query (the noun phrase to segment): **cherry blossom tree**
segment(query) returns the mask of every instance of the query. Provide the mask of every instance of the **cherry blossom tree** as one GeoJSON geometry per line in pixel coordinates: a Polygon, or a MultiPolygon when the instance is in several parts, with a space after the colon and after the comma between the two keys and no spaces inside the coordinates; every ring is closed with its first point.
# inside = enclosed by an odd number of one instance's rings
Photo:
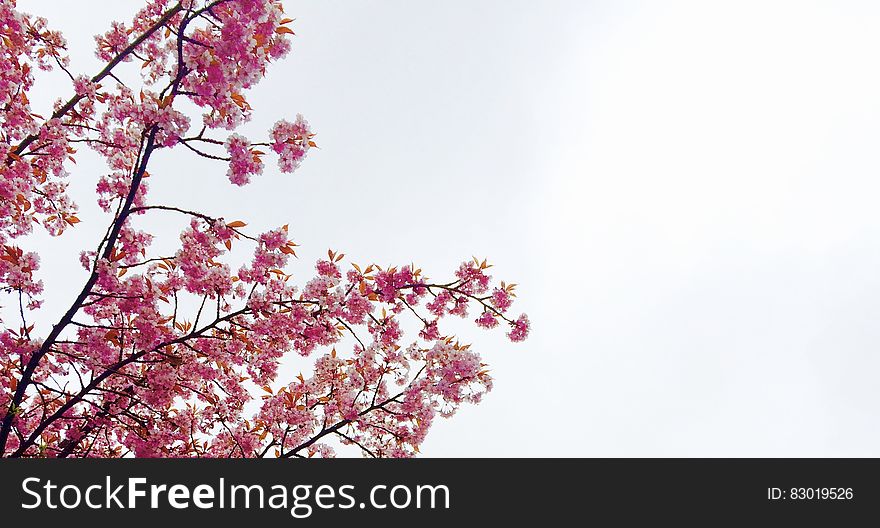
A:
{"type": "Polygon", "coordinates": [[[411,265],[388,267],[350,263],[333,251],[317,262],[315,276],[298,287],[284,269],[297,249],[286,226],[262,233],[249,233],[245,223],[150,200],[147,183],[166,176],[149,168],[155,156],[201,156],[221,163],[231,184],[242,187],[262,172],[265,158],[275,159],[281,172],[294,172],[315,145],[314,133],[303,116],[278,121],[258,142],[233,133],[254,111],[245,94],[291,49],[292,23],[277,0],[150,0],[129,24],[116,22],[95,41],[103,69],[89,77],[71,73],[63,35],[49,28],[45,19],[18,12],[14,0],[0,0],[0,287],[4,318],[0,325],[0,455],[8,457],[291,457],[334,456],[334,445],[353,446],[369,457],[413,457],[437,415],[450,416],[464,403],[477,403],[493,384],[480,355],[440,330],[442,318],[470,318],[483,328],[501,327],[513,342],[527,338],[528,317],[510,312],[516,285],[491,280],[487,261],[467,260],[446,280],[435,281],[411,265]],[[106,161],[106,173],[96,181],[97,203],[108,219],[105,235],[79,256],[85,280],[78,295],[54,324],[41,329],[33,323],[41,308],[40,256],[26,247],[30,234],[41,228],[58,237],[81,222],[67,190],[79,148],[91,148],[106,161]],[[28,96],[39,70],[62,72],[71,82],[48,117],[33,112],[28,96]],[[179,215],[185,226],[176,253],[161,255],[151,250],[155,215],[179,215]],[[311,375],[295,375],[278,366],[287,354],[310,357],[311,375]],[[245,246],[249,257],[241,267],[231,264],[233,246],[245,246]],[[408,323],[419,333],[406,339],[403,334],[408,323]]]}

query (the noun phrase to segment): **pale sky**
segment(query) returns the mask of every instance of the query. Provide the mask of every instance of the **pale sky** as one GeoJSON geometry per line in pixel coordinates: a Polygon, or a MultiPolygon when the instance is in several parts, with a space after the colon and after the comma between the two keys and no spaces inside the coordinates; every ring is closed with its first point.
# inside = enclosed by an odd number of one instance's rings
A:
{"type": "MultiPolygon", "coordinates": [[[[478,406],[467,407],[450,420],[438,421],[421,451],[428,456],[880,456],[880,352],[880,209],[875,205],[880,189],[880,4],[875,2],[739,1],[359,1],[285,2],[296,32],[292,51],[248,97],[256,112],[244,132],[256,138],[277,119],[302,113],[311,123],[320,146],[294,175],[282,175],[271,166],[243,190],[229,185],[225,167],[177,152],[159,157],[151,170],[152,200],[246,221],[257,231],[288,223],[301,249],[295,277],[305,281],[315,260],[332,247],[361,262],[416,263],[434,277],[444,277],[472,254],[492,260],[497,277],[520,284],[517,309],[528,312],[534,328],[529,341],[511,345],[501,333],[463,327],[460,336],[482,352],[496,379],[495,390],[478,406]]],[[[94,204],[94,184],[103,167],[85,155],[72,176],[83,223],[58,241],[35,236],[26,248],[57,248],[43,263],[47,324],[67,307],[86,276],[75,261],[80,247],[92,247],[107,221],[94,204]]],[[[68,37],[75,72],[95,73],[93,36],[115,19],[130,20],[138,1],[19,0],[20,9],[45,16],[68,37]]],[[[47,108],[58,82],[31,97],[47,108]]],[[[167,220],[167,246],[173,247],[179,225],[167,220]]]]}

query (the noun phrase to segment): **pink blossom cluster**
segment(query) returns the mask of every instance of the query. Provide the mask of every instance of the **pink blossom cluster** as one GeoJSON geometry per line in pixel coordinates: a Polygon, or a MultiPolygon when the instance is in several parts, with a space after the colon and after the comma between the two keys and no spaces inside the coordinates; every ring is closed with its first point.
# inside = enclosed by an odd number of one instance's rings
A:
{"type": "Polygon", "coordinates": [[[298,114],[295,122],[291,123],[285,120],[278,121],[271,131],[273,149],[279,156],[279,167],[282,172],[293,172],[300,164],[310,147],[315,144],[310,140],[313,136],[306,120],[298,114]]]}
{"type": "Polygon", "coordinates": [[[228,177],[233,184],[241,186],[248,183],[251,175],[260,174],[263,168],[262,162],[258,155],[250,148],[250,142],[245,138],[237,134],[232,134],[226,141],[225,146],[230,158],[229,168],[227,174],[228,177]]]}
{"type": "Polygon", "coordinates": [[[61,67],[67,67],[66,43],[60,33],[49,29],[45,19],[17,12],[14,0],[0,0],[0,38],[3,42],[0,57],[0,156],[4,160],[0,165],[0,243],[28,234],[32,231],[33,225],[42,223],[54,234],[60,233],[77,210],[66,194],[66,189],[64,164],[73,151],[57,119],[49,119],[41,124],[32,109],[27,94],[34,84],[34,69],[49,70],[56,64],[61,67]],[[34,145],[25,156],[22,147],[26,145],[34,145]]]}
{"type": "Polygon", "coordinates": [[[140,44],[137,48],[137,56],[149,58],[141,66],[145,83],[151,84],[156,82],[167,74],[167,69],[172,66],[172,58],[176,51],[176,41],[163,32],[155,30],[156,25],[164,18],[168,19],[167,30],[179,25],[184,15],[184,10],[193,8],[196,3],[192,0],[187,0],[177,3],[179,9],[175,10],[174,4],[168,0],[150,0],[134,17],[130,25],[117,21],[111,22],[111,28],[103,34],[95,36],[96,48],[96,56],[101,60],[108,63],[118,58],[124,62],[136,60],[134,54],[125,52],[128,47],[134,43],[135,39],[140,39],[140,44]]]}
{"type": "Polygon", "coordinates": [[[229,0],[225,2],[215,2],[210,12],[216,23],[203,26],[195,30],[189,40],[183,43],[183,66],[191,72],[181,83],[184,90],[193,92],[192,102],[209,110],[204,116],[205,123],[210,127],[234,128],[250,117],[251,107],[243,97],[243,92],[257,83],[262,77],[269,62],[284,56],[291,49],[285,33],[293,33],[284,25],[292,20],[284,19],[280,2],[269,0],[229,0]]]}
{"type": "Polygon", "coordinates": [[[14,291],[28,298],[28,308],[33,309],[38,308],[41,300],[34,298],[42,292],[43,284],[41,280],[35,279],[34,274],[39,268],[39,255],[33,252],[24,252],[20,248],[12,246],[0,246],[0,288],[7,291],[14,291]]]}

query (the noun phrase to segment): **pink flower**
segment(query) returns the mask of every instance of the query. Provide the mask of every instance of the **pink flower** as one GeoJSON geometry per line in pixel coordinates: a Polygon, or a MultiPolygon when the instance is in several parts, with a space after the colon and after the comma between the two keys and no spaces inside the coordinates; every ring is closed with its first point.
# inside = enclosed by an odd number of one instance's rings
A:
{"type": "Polygon", "coordinates": [[[421,338],[428,341],[440,339],[439,331],[437,326],[437,322],[436,320],[426,324],[419,334],[421,338]]]}
{"type": "Polygon", "coordinates": [[[461,282],[461,289],[467,293],[476,294],[481,294],[487,291],[490,279],[490,277],[484,273],[484,269],[481,265],[477,264],[475,260],[462,263],[456,273],[456,275],[461,282]]]}
{"type": "Polygon", "coordinates": [[[516,342],[524,341],[527,337],[530,329],[530,324],[527,315],[521,314],[516,321],[511,324],[512,330],[507,334],[511,341],[516,342]]]}
{"type": "Polygon", "coordinates": [[[82,76],[75,77],[74,86],[76,94],[89,99],[95,99],[97,87],[95,83],[94,83],[86,76],[82,76]]]}
{"type": "Polygon", "coordinates": [[[259,240],[264,245],[267,250],[272,251],[278,250],[288,242],[288,235],[286,229],[277,229],[261,234],[259,240]]]}
{"type": "Polygon", "coordinates": [[[491,329],[498,325],[498,322],[495,316],[489,311],[484,311],[475,321],[477,325],[483,328],[491,329]]]}
{"type": "Polygon", "coordinates": [[[447,310],[447,303],[452,299],[452,295],[447,291],[443,289],[434,299],[434,300],[426,304],[426,308],[434,315],[439,317],[445,314],[447,310]]]}
{"type": "Polygon", "coordinates": [[[297,115],[296,121],[292,123],[285,120],[280,120],[273,126],[271,133],[273,140],[272,148],[279,156],[279,167],[282,172],[293,172],[300,164],[312,144],[310,140],[311,134],[308,123],[301,115],[297,115]]]}
{"type": "Polygon", "coordinates": [[[263,167],[262,161],[250,148],[250,142],[245,138],[237,134],[230,135],[225,144],[226,149],[230,156],[229,168],[227,172],[227,176],[233,184],[242,186],[248,183],[252,174],[261,174],[263,167]]]}
{"type": "Polygon", "coordinates": [[[499,312],[503,312],[512,305],[512,299],[508,291],[504,290],[500,288],[496,288],[493,292],[491,298],[491,303],[499,312]]]}
{"type": "Polygon", "coordinates": [[[342,276],[336,264],[326,260],[321,260],[316,263],[316,268],[319,274],[319,275],[328,277],[339,278],[342,276]]]}

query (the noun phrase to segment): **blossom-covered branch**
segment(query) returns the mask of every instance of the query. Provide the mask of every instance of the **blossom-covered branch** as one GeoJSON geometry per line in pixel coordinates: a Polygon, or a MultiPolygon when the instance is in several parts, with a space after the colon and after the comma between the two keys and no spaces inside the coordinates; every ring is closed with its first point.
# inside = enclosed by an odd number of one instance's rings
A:
{"type": "Polygon", "coordinates": [[[265,156],[272,152],[282,173],[295,171],[316,142],[304,117],[278,121],[260,142],[230,132],[249,119],[253,109],[245,93],[264,77],[267,66],[290,51],[291,21],[277,0],[149,1],[130,24],[116,23],[95,41],[104,68],[90,78],[69,73],[65,40],[42,20],[16,11],[14,0],[0,0],[0,29],[4,47],[0,63],[0,250],[0,287],[15,304],[16,321],[2,320],[0,339],[0,455],[16,457],[53,456],[297,457],[334,454],[330,437],[369,456],[413,456],[436,416],[451,416],[462,403],[476,403],[493,386],[479,354],[439,330],[442,318],[471,316],[480,327],[507,326],[510,340],[522,341],[530,330],[526,315],[508,316],[516,285],[491,282],[486,261],[465,261],[449,282],[430,281],[418,268],[349,265],[343,270],[344,256],[331,251],[316,265],[316,276],[298,288],[284,270],[296,249],[286,226],[263,233],[249,233],[246,224],[176,205],[150,202],[147,180],[155,153],[175,150],[224,163],[229,181],[241,187],[263,171],[265,156]],[[56,236],[80,222],[66,188],[79,143],[102,155],[109,170],[96,184],[98,206],[110,217],[104,236],[79,258],[88,275],[77,298],[44,336],[27,319],[42,306],[38,254],[17,245],[38,225],[56,236]],[[35,82],[33,69],[61,68],[72,80],[74,95],[58,102],[47,120],[32,111],[26,94],[35,82]],[[189,220],[174,255],[153,254],[151,222],[155,214],[178,214],[189,220]],[[311,375],[279,373],[281,361],[289,352],[316,358],[311,375]],[[233,247],[248,244],[253,256],[241,266],[233,262],[233,247]],[[199,132],[191,132],[193,118],[183,108],[201,108],[199,132]],[[418,335],[406,340],[406,325],[416,325],[418,335]]]}

